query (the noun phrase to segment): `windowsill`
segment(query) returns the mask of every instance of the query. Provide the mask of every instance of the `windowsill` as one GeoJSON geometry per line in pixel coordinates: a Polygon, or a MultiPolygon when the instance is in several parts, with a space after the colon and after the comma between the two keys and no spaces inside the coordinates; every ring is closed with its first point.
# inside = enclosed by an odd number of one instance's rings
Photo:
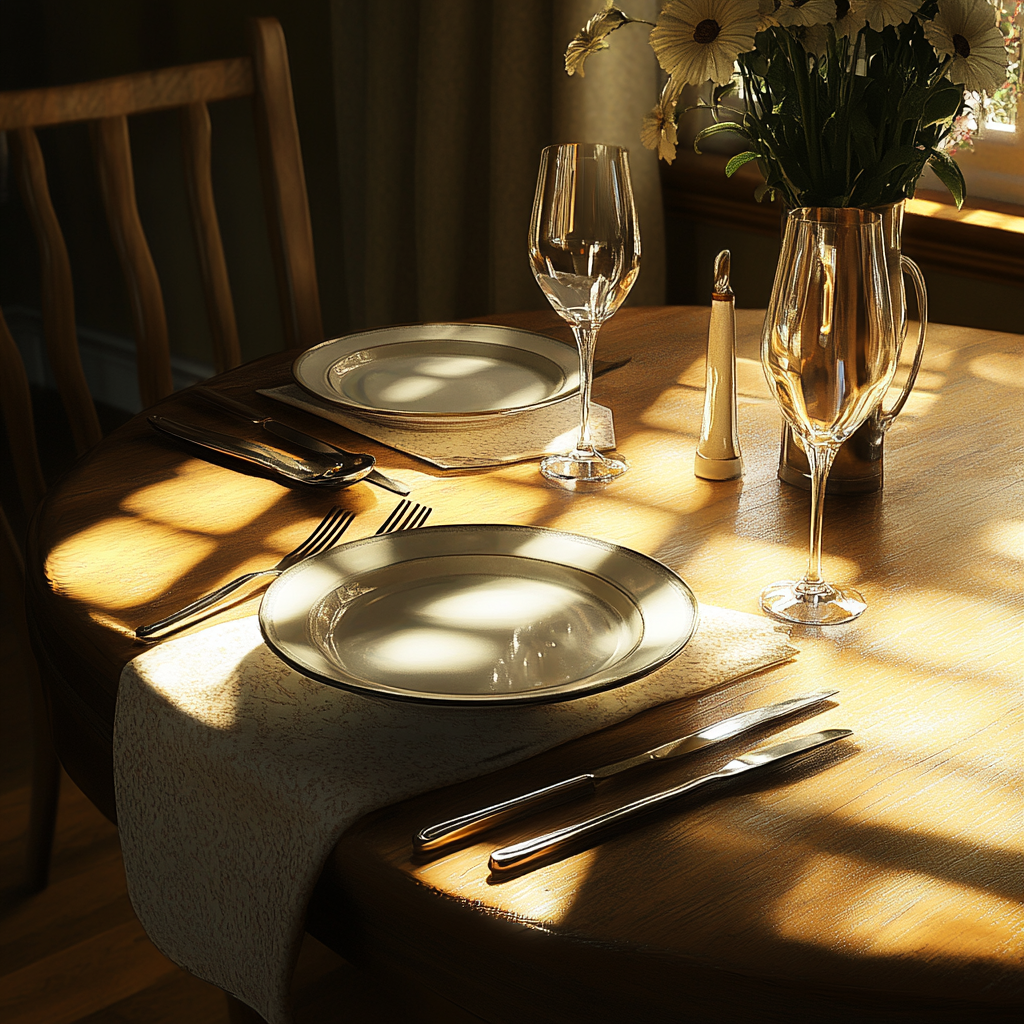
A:
{"type": "MultiPolygon", "coordinates": [[[[919,189],[917,196],[908,202],[904,226],[904,252],[919,263],[957,274],[998,280],[1017,286],[1024,286],[1024,206],[984,198],[968,199],[961,210],[957,210],[948,194],[919,189]]],[[[713,153],[698,155],[681,149],[673,165],[662,165],[662,185],[666,215],[733,226],[757,233],[780,236],[781,204],[769,202],[757,203],[752,195],[761,178],[752,164],[744,167],[729,180],[723,175],[727,156],[713,153]]]]}

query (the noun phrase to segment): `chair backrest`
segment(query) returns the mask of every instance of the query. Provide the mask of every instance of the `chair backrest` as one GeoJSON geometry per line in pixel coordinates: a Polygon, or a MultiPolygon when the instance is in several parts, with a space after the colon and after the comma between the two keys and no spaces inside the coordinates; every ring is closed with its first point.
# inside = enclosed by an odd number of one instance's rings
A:
{"type": "MultiPolygon", "coordinates": [[[[272,256],[287,347],[306,347],[323,339],[308,202],[284,36],[277,19],[260,17],[249,22],[250,56],[144,72],[84,84],[0,93],[0,131],[7,131],[17,176],[40,251],[44,337],[50,362],[79,454],[95,444],[102,434],[78,353],[71,271],[65,241],[54,211],[36,128],[88,121],[92,138],[104,208],[127,288],[136,339],[139,388],[143,406],[150,406],[173,390],[163,294],[137,208],[127,118],[132,115],[179,108],[186,184],[218,373],[240,363],[237,326],[212,188],[209,102],[252,96],[272,256]]],[[[0,393],[26,514],[30,514],[42,493],[30,418],[24,415],[23,367],[7,327],[0,316],[0,393]],[[13,359],[19,369],[7,373],[13,359]]]]}

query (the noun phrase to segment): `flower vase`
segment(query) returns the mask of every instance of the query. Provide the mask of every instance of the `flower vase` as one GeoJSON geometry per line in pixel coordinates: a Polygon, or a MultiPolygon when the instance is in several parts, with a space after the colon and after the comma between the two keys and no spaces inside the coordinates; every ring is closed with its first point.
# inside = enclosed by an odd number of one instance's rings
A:
{"type": "MultiPolygon", "coordinates": [[[[903,407],[914,385],[922,357],[927,324],[927,299],[923,275],[915,263],[901,254],[902,225],[905,206],[903,202],[868,208],[882,217],[887,269],[892,299],[894,322],[902,344],[906,337],[907,313],[903,274],[909,273],[917,294],[920,323],[916,348],[909,375],[892,409],[884,410],[881,402],[863,424],[839,449],[827,481],[826,493],[866,493],[881,490],[883,485],[883,445],[885,433],[903,407]]],[[[790,427],[783,425],[778,477],[783,481],[810,491],[811,475],[806,454],[790,427]]]]}

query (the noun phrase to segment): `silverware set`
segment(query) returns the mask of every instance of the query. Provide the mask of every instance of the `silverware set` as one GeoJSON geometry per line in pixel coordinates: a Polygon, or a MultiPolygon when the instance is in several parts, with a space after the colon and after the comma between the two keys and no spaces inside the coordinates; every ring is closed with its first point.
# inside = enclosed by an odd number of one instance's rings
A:
{"type": "MultiPolygon", "coordinates": [[[[743,712],[647,751],[512,798],[424,828],[413,837],[413,849],[419,854],[434,854],[458,844],[468,838],[531,813],[593,792],[603,781],[646,764],[666,761],[712,746],[779,719],[812,707],[837,694],[835,690],[799,696],[764,707],[743,712]]],[[[852,734],[850,729],[830,729],[750,750],[721,765],[717,770],[550,832],[493,850],[487,863],[493,876],[517,874],[598,840],[684,795],[756,769],[801,757],[852,734]]]]}
{"type": "Polygon", "coordinates": [[[156,414],[148,417],[151,426],[157,431],[193,446],[242,460],[292,482],[321,487],[345,487],[362,480],[403,496],[410,494],[410,488],[376,469],[374,456],[364,453],[353,453],[276,420],[210,387],[201,386],[193,389],[193,393],[213,405],[251,423],[262,426],[266,432],[305,449],[309,453],[300,457],[262,443],[156,414]]]}
{"type": "MultiPolygon", "coordinates": [[[[334,508],[323,519],[307,538],[272,567],[244,574],[155,623],[138,627],[135,632],[137,638],[146,640],[159,639],[155,634],[163,634],[178,624],[215,605],[250,581],[265,577],[276,577],[289,568],[308,558],[331,549],[337,544],[354,519],[354,513],[340,508],[334,508]]],[[[375,532],[380,535],[423,527],[433,508],[403,499],[375,532]]]]}

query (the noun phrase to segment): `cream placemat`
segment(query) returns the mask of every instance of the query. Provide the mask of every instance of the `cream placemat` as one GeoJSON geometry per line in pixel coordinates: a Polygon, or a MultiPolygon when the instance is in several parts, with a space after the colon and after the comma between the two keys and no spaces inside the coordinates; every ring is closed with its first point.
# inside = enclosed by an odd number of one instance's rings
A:
{"type": "MultiPolygon", "coordinates": [[[[429,462],[443,469],[463,469],[501,465],[573,450],[578,437],[580,402],[576,396],[543,408],[496,418],[469,428],[452,430],[432,429],[413,430],[397,428],[345,413],[338,406],[310,394],[294,383],[279,387],[259,390],[260,394],[327,419],[362,435],[429,462]]],[[[590,407],[590,427],[595,446],[600,450],[615,449],[615,437],[611,409],[592,403],[590,407]]]]}
{"type": "Polygon", "coordinates": [[[312,681],[286,666],[263,643],[256,618],[238,620],[160,645],[130,662],[121,675],[114,732],[114,770],[119,830],[131,902],[151,939],[172,961],[235,995],[275,1024],[291,1021],[288,988],[303,933],[306,905],[324,862],[343,831],[365,813],[414,795],[490,772],[663,703],[696,694],[792,657],[796,652],[786,634],[761,617],[704,606],[698,632],[677,658],[653,674],[619,688],[566,703],[520,708],[448,708],[368,699],[312,681]]]}

